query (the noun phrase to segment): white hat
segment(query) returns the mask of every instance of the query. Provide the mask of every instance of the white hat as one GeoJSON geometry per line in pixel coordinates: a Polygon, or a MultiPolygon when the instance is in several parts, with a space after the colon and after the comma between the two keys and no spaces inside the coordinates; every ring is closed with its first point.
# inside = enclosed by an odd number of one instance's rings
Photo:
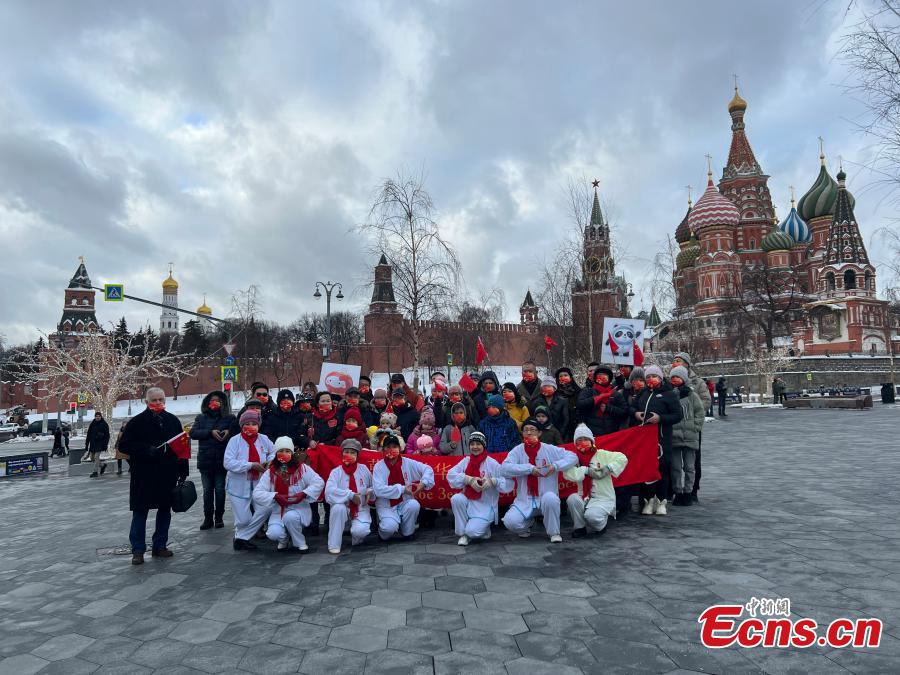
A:
{"type": "Polygon", "coordinates": [[[585,424],[581,423],[576,428],[574,434],[574,440],[576,441],[580,438],[587,438],[593,442],[594,438],[594,435],[589,428],[585,424]]]}
{"type": "Polygon", "coordinates": [[[288,436],[281,436],[275,441],[274,448],[275,451],[282,450],[288,450],[293,452],[294,448],[294,444],[292,438],[288,436]]]}

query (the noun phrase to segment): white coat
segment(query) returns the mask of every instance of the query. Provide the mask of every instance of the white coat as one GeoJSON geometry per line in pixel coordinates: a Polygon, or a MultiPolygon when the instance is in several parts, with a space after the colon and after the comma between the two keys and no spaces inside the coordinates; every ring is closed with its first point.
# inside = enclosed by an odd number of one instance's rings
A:
{"type": "Polygon", "coordinates": [[[515,446],[508,454],[501,466],[501,474],[516,481],[517,494],[514,504],[522,514],[530,514],[539,506],[541,494],[550,493],[558,496],[558,473],[578,464],[578,458],[575,453],[556,446],[541,443],[536,458],[536,465],[531,464],[522,444],[515,446]],[[528,494],[527,479],[535,465],[547,474],[538,477],[538,495],[532,498],[528,494]]]}
{"type": "MultiPolygon", "coordinates": [[[[300,464],[300,479],[294,484],[289,486],[288,496],[292,497],[304,492],[306,496],[302,501],[295,504],[289,504],[285,509],[285,514],[289,511],[298,511],[311,517],[311,511],[310,502],[316,501],[324,489],[324,482],[320,476],[306,464],[300,464]]],[[[282,508],[275,502],[276,490],[271,471],[267,470],[261,476],[253,491],[253,501],[256,508],[260,510],[275,508],[282,508]]],[[[304,521],[308,522],[310,520],[304,517],[304,521]]]]}
{"type": "MultiPolygon", "coordinates": [[[[254,486],[254,482],[248,478],[248,472],[251,467],[248,457],[249,446],[240,434],[230,439],[226,447],[224,458],[224,467],[227,471],[226,490],[229,495],[241,499],[251,500],[254,486]]],[[[275,454],[273,442],[266,436],[259,433],[256,439],[255,445],[260,458],[260,463],[265,464],[273,459],[275,454]]]]}
{"type": "Polygon", "coordinates": [[[389,468],[383,458],[374,465],[373,478],[373,486],[376,498],[376,508],[390,508],[390,499],[401,499],[405,502],[414,498],[405,492],[404,488],[414,482],[420,482],[426,490],[431,489],[434,485],[435,481],[433,469],[428,465],[401,455],[398,460],[402,462],[402,471],[405,485],[388,485],[389,475],[389,468]]]}
{"type": "MultiPolygon", "coordinates": [[[[349,477],[341,466],[332,469],[325,486],[325,499],[328,504],[347,504],[354,493],[349,490],[349,477]]],[[[354,476],[357,492],[365,498],[359,506],[356,518],[362,521],[371,523],[371,515],[370,502],[365,497],[367,490],[373,489],[373,477],[368,467],[358,462],[354,476]]]]}
{"type": "MultiPolygon", "coordinates": [[[[480,476],[493,478],[497,480],[497,485],[485,488],[481,494],[481,498],[476,500],[469,499],[467,509],[470,518],[480,518],[497,524],[499,495],[513,490],[514,482],[501,474],[501,465],[493,458],[488,456],[481,465],[480,476]]],[[[452,488],[462,490],[465,485],[466,470],[471,456],[465,456],[447,472],[447,481],[452,488]]]]}
{"type": "MultiPolygon", "coordinates": [[[[564,479],[580,484],[584,481],[585,477],[590,476],[592,480],[592,487],[589,501],[597,500],[612,507],[614,512],[616,500],[612,477],[618,477],[625,469],[628,461],[626,456],[622,453],[598,449],[590,461],[589,466],[575,465],[564,472],[564,479]]],[[[582,494],[580,488],[578,494],[582,494]]]]}

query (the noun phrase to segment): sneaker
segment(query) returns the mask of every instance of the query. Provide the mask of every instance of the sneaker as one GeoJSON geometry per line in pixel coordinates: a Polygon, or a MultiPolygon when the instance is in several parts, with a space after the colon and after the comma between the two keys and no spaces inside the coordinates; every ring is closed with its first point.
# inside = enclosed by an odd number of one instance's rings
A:
{"type": "Polygon", "coordinates": [[[653,515],[655,510],[659,503],[658,499],[654,496],[649,500],[645,503],[644,507],[641,511],[642,515],[653,515]]]}
{"type": "Polygon", "coordinates": [[[531,531],[528,531],[520,533],[518,535],[519,538],[529,538],[531,533],[529,532],[531,531]]]}
{"type": "Polygon", "coordinates": [[[667,515],[667,510],[666,506],[667,500],[663,499],[663,500],[659,501],[658,505],[655,511],[655,515],[667,515]]]}
{"type": "Polygon", "coordinates": [[[550,542],[553,543],[561,543],[563,540],[561,536],[562,535],[557,534],[555,535],[550,536],[550,542]]]}
{"type": "Polygon", "coordinates": [[[211,517],[205,517],[199,529],[204,531],[213,528],[213,521],[211,517]]]}
{"type": "Polygon", "coordinates": [[[338,549],[333,548],[329,548],[328,551],[330,554],[337,555],[341,553],[341,549],[337,548],[338,549]]]}
{"type": "Polygon", "coordinates": [[[297,549],[300,554],[305,554],[309,553],[310,550],[308,545],[303,545],[302,547],[298,547],[297,549]]]}
{"type": "Polygon", "coordinates": [[[289,548],[289,543],[287,539],[283,539],[278,541],[277,546],[277,550],[280,551],[287,551],[289,548]]]}
{"type": "Polygon", "coordinates": [[[573,530],[572,534],[572,538],[581,538],[587,536],[587,530],[585,526],[581,528],[577,528],[573,530]]]}
{"type": "Polygon", "coordinates": [[[457,544],[460,546],[466,546],[468,545],[470,540],[468,536],[466,535],[462,535],[458,540],[457,544]]]}

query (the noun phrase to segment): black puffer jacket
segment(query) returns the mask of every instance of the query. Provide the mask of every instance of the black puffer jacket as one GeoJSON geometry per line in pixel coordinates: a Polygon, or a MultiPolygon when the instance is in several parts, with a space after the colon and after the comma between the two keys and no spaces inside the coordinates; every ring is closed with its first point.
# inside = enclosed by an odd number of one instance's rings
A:
{"type": "Polygon", "coordinates": [[[229,432],[236,417],[230,413],[229,398],[223,391],[213,391],[206,395],[201,404],[201,414],[196,417],[192,426],[190,434],[191,439],[198,441],[197,465],[198,471],[208,473],[219,471],[224,471],[223,461],[225,449],[230,435],[219,441],[212,434],[213,430],[224,432],[229,432]],[[209,402],[213,396],[217,396],[223,403],[219,411],[210,411],[208,407],[209,402]]]}
{"type": "MultiPolygon", "coordinates": [[[[653,412],[660,416],[660,421],[658,425],[660,443],[665,453],[669,453],[672,448],[672,427],[683,419],[683,414],[678,395],[668,382],[663,382],[659,388],[655,389],[645,388],[637,396],[634,405],[635,413],[644,411],[646,419],[653,412]]],[[[642,424],[640,420],[636,420],[638,424],[642,424]]]]}
{"type": "Polygon", "coordinates": [[[580,421],[580,416],[577,409],[578,396],[582,388],[575,382],[574,375],[569,367],[561,367],[554,374],[558,386],[556,396],[565,399],[569,410],[569,419],[567,429],[558,429],[563,437],[569,439],[573,437],[575,428],[580,421]],[[568,374],[571,380],[568,384],[564,385],[560,383],[560,374],[564,372],[568,374]]]}
{"type": "Polygon", "coordinates": [[[92,420],[88,427],[86,434],[86,445],[90,453],[99,453],[107,450],[110,438],[110,430],[107,422],[102,418],[98,420],[92,420]]]}
{"type": "Polygon", "coordinates": [[[486,370],[479,379],[477,389],[472,393],[471,397],[475,405],[476,410],[480,420],[487,416],[486,407],[486,397],[491,394],[500,394],[500,383],[495,373],[490,370],[486,370]],[[483,388],[484,382],[493,380],[494,388],[491,392],[485,392],[483,388]]]}
{"type": "Polygon", "coordinates": [[[308,425],[304,426],[304,416],[295,406],[291,411],[286,413],[279,408],[277,408],[265,418],[259,432],[265,435],[274,443],[276,439],[282,436],[286,436],[297,441],[301,441],[306,437],[308,430],[308,425]]]}

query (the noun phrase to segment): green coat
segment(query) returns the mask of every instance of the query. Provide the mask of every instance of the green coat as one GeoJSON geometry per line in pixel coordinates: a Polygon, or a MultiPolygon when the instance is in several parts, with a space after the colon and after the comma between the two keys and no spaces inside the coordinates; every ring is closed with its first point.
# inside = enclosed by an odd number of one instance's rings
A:
{"type": "Polygon", "coordinates": [[[672,427],[672,447],[687,447],[695,450],[699,448],[699,437],[703,427],[705,416],[706,407],[696,392],[691,387],[683,386],[675,390],[678,393],[683,415],[682,420],[672,427]]]}

